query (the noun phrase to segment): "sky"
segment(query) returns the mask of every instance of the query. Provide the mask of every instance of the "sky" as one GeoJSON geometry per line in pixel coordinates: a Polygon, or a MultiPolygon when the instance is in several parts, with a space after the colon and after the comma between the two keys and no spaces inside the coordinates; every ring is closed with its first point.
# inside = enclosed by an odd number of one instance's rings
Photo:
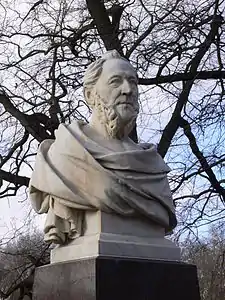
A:
{"type": "Polygon", "coordinates": [[[18,235],[24,232],[32,231],[34,229],[38,227],[41,231],[44,224],[44,215],[41,216],[34,212],[31,206],[29,199],[22,201],[22,202],[18,200],[22,198],[18,194],[18,197],[12,197],[0,199],[0,207],[1,211],[0,220],[0,244],[9,240],[14,234],[18,235]]]}

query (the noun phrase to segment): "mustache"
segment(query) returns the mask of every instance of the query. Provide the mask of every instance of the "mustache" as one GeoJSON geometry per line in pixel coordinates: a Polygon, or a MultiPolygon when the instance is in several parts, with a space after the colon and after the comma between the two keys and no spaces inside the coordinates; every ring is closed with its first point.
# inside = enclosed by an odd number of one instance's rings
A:
{"type": "Polygon", "coordinates": [[[113,103],[111,104],[107,103],[104,98],[103,100],[100,95],[96,92],[95,93],[94,91],[92,96],[96,103],[101,103],[105,108],[110,109],[110,108],[115,109],[116,107],[117,106],[123,104],[130,105],[138,114],[139,112],[139,104],[136,98],[136,97],[131,96],[119,95],[116,99],[112,99],[115,101],[108,101],[113,103]]]}
{"type": "Polygon", "coordinates": [[[123,101],[119,100],[121,101],[116,101],[115,105],[127,104],[130,105],[135,106],[135,104],[131,101],[123,101]]]}
{"type": "Polygon", "coordinates": [[[134,98],[130,97],[129,98],[127,97],[120,97],[122,96],[118,97],[119,98],[115,99],[114,107],[115,106],[122,104],[126,104],[130,105],[134,107],[138,107],[138,103],[134,98]]]}

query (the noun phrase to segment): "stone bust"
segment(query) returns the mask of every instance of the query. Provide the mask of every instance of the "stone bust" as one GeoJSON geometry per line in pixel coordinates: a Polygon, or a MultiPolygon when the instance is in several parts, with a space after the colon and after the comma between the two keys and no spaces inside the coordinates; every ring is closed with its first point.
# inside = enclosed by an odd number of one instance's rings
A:
{"type": "Polygon", "coordinates": [[[165,232],[172,230],[176,225],[176,221],[170,188],[168,183],[167,174],[170,170],[158,153],[153,143],[144,147],[133,142],[128,136],[135,124],[139,109],[138,96],[137,73],[128,61],[120,56],[116,49],[107,52],[87,68],[84,77],[84,95],[85,99],[92,110],[92,115],[89,124],[79,121],[74,121],[69,125],[61,124],[55,134],[56,140],[46,140],[41,143],[37,154],[35,166],[30,182],[29,192],[33,208],[39,213],[46,213],[47,215],[44,231],[46,241],[58,244],[63,244],[82,235],[83,229],[83,218],[86,211],[101,211],[112,214],[118,214],[126,218],[136,216],[144,217],[165,229],[165,232]]]}

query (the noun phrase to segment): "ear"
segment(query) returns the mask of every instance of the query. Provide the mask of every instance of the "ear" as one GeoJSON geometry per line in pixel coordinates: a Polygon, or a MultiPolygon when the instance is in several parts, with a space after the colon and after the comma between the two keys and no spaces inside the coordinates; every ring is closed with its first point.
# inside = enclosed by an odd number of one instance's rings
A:
{"type": "Polygon", "coordinates": [[[84,91],[84,97],[88,105],[92,108],[94,104],[94,100],[92,94],[92,88],[85,88],[84,91]]]}
{"type": "Polygon", "coordinates": [[[84,97],[87,102],[88,103],[89,103],[91,94],[91,89],[89,88],[85,88],[84,91],[84,97]]]}

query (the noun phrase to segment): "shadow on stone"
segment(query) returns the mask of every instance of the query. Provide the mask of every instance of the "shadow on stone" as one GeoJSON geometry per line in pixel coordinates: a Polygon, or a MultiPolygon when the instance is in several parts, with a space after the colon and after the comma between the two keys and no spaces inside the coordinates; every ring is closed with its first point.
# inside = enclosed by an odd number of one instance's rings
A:
{"type": "Polygon", "coordinates": [[[48,265],[37,269],[35,277],[33,300],[56,300],[60,299],[71,300],[140,300],[163,300],[167,299],[180,300],[200,300],[196,266],[178,262],[149,260],[129,259],[108,258],[104,257],[99,257],[88,259],[48,265]]]}

